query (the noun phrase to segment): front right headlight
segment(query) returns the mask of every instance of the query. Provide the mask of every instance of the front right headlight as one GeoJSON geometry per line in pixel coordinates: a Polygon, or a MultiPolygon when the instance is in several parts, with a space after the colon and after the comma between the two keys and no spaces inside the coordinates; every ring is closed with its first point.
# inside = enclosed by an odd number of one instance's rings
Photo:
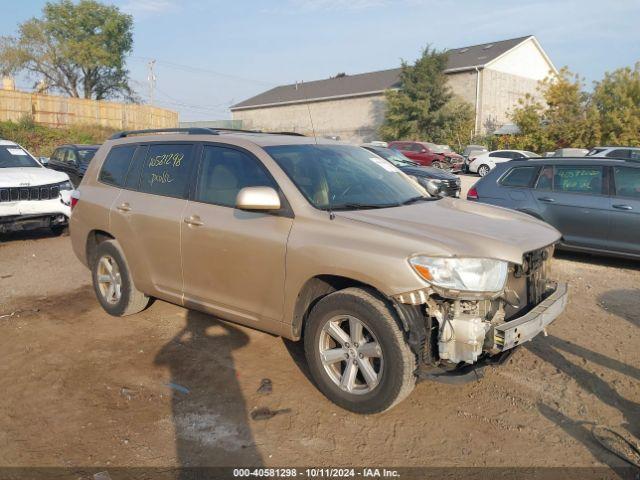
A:
{"type": "Polygon", "coordinates": [[[472,292],[499,292],[505,287],[508,271],[508,263],[504,261],[485,258],[459,258],[416,256],[409,259],[409,263],[417,274],[426,281],[436,286],[448,289],[472,292]]]}

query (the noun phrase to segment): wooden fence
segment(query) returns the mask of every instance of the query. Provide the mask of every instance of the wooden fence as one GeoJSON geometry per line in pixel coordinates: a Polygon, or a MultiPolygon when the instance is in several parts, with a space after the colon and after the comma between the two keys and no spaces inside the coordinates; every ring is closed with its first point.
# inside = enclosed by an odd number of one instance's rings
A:
{"type": "Polygon", "coordinates": [[[60,127],[75,124],[83,124],[100,125],[117,129],[169,128],[178,126],[178,112],[146,105],[130,104],[73,98],[8,90],[0,90],[0,121],[8,120],[17,121],[26,116],[31,116],[36,123],[54,127],[60,127]]]}

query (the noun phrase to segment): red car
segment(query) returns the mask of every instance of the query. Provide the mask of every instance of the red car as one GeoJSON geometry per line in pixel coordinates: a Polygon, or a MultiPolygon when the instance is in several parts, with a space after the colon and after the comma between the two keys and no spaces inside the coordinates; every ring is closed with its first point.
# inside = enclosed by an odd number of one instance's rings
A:
{"type": "Polygon", "coordinates": [[[389,148],[397,150],[407,157],[424,166],[431,166],[447,170],[457,171],[461,171],[464,161],[463,157],[455,153],[447,145],[438,145],[428,142],[406,141],[393,141],[388,144],[389,148]]]}

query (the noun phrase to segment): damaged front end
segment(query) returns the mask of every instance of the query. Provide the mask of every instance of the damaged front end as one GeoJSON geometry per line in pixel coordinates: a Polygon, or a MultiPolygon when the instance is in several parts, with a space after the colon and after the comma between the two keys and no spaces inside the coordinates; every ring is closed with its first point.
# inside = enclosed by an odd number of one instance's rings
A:
{"type": "Polygon", "coordinates": [[[521,264],[509,264],[503,273],[506,277],[500,290],[493,292],[477,292],[445,288],[434,283],[425,288],[395,296],[399,314],[408,332],[408,342],[418,357],[420,370],[427,371],[431,368],[449,369],[498,359],[506,352],[536,336],[564,310],[567,300],[567,286],[548,279],[549,264],[553,255],[553,246],[525,253],[521,264]]]}

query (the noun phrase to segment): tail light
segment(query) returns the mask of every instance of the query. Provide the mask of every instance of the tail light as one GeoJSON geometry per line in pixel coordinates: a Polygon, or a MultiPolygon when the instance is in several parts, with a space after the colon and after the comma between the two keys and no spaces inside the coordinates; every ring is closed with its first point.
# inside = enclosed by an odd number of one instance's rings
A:
{"type": "Polygon", "coordinates": [[[467,199],[476,200],[480,199],[479,198],[477,190],[475,187],[472,187],[467,193],[467,199]]]}
{"type": "Polygon", "coordinates": [[[78,190],[74,190],[71,195],[71,207],[72,211],[73,209],[77,204],[80,198],[80,193],[78,190]]]}

